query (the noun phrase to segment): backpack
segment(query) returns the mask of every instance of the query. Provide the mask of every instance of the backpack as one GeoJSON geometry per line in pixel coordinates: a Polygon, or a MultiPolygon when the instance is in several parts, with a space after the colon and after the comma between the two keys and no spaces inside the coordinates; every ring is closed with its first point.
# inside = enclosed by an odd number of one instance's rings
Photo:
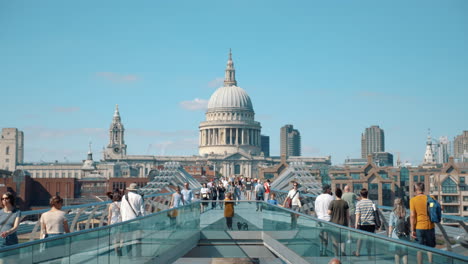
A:
{"type": "Polygon", "coordinates": [[[407,217],[398,217],[395,227],[395,232],[396,234],[399,238],[404,237],[408,237],[410,232],[409,216],[407,217]]]}
{"type": "Polygon", "coordinates": [[[441,221],[442,215],[441,210],[441,206],[438,201],[434,199],[429,195],[427,195],[427,212],[431,222],[434,223],[440,223],[441,221]]]}

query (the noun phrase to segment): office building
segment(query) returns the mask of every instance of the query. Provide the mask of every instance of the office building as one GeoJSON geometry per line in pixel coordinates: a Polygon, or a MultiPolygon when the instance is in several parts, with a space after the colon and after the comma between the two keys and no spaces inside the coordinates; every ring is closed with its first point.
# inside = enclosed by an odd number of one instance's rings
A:
{"type": "Polygon", "coordinates": [[[293,156],[301,156],[301,141],[300,132],[296,129],[293,128],[293,125],[286,125],[281,128],[280,133],[280,153],[281,155],[285,155],[286,157],[293,156]]]}
{"type": "Polygon", "coordinates": [[[270,155],[270,138],[269,136],[261,135],[261,152],[263,153],[265,157],[269,157],[270,155]]]}
{"type": "Polygon", "coordinates": [[[384,130],[380,128],[378,127],[380,126],[372,126],[368,128],[367,127],[361,138],[361,158],[367,158],[368,155],[371,155],[376,152],[385,152],[385,143],[384,130]]]}

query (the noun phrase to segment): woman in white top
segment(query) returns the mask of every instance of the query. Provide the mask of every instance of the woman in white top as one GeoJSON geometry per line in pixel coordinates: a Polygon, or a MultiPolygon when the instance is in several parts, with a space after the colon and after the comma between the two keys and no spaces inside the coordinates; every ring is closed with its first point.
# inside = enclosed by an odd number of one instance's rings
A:
{"type": "Polygon", "coordinates": [[[40,220],[41,226],[41,233],[43,238],[55,236],[70,232],[67,220],[65,216],[67,214],[63,211],[61,211],[63,204],[63,200],[59,195],[53,196],[50,200],[51,209],[45,213],[43,213],[40,220]]]}
{"type": "MultiPolygon", "coordinates": [[[[288,199],[288,198],[292,200],[290,209],[299,212],[302,206],[300,199],[300,193],[298,189],[298,183],[294,181],[293,184],[293,189],[291,189],[288,193],[287,197],[282,206],[288,208],[288,206],[286,203],[288,199]]],[[[291,228],[296,228],[298,215],[292,213],[291,216],[291,228]]]]}
{"type": "MultiPolygon", "coordinates": [[[[207,185],[208,184],[204,183],[202,185],[202,189],[201,187],[200,192],[202,200],[209,200],[210,191],[208,187],[207,189],[207,185]]],[[[208,206],[208,202],[202,202],[201,213],[203,213],[205,208],[206,207],[208,206]]]]}
{"type": "Polygon", "coordinates": [[[108,225],[110,225],[116,223],[121,222],[121,215],[120,211],[121,201],[122,196],[121,195],[119,192],[115,192],[112,194],[112,198],[113,202],[109,205],[108,210],[108,225]]]}

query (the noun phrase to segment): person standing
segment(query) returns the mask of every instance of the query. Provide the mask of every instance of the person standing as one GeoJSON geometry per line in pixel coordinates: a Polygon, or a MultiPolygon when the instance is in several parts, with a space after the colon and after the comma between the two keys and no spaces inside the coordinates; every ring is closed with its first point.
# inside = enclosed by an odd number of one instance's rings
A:
{"type": "MultiPolygon", "coordinates": [[[[287,198],[291,199],[291,208],[288,209],[290,209],[294,211],[299,212],[302,207],[302,205],[300,199],[300,193],[298,189],[299,187],[298,183],[294,181],[293,183],[293,187],[288,193],[287,197],[283,203],[283,207],[288,208],[285,201],[289,200],[287,198]]],[[[291,228],[293,229],[297,227],[297,221],[298,215],[294,213],[291,213],[291,228]]]]}
{"type": "MultiPolygon", "coordinates": [[[[135,183],[131,183],[127,189],[125,194],[122,198],[121,205],[121,215],[122,221],[128,221],[144,215],[145,213],[144,208],[144,204],[142,196],[137,193],[138,189],[138,185],[135,183]]],[[[126,246],[128,256],[132,255],[132,244],[135,246],[136,256],[141,256],[142,250],[141,245],[142,233],[141,228],[138,223],[133,224],[128,224],[124,225],[126,233],[128,233],[127,240],[134,240],[135,242],[133,243],[126,246]]]]}
{"type": "Polygon", "coordinates": [[[185,204],[190,204],[193,199],[193,193],[189,186],[189,183],[187,182],[185,183],[184,184],[184,188],[181,192],[182,195],[185,202],[185,204]]]}
{"type": "Polygon", "coordinates": [[[265,192],[264,187],[261,181],[259,180],[257,185],[255,187],[256,201],[256,211],[262,211],[262,205],[260,201],[264,201],[264,194],[265,192]]]}
{"type": "Polygon", "coordinates": [[[349,185],[346,185],[344,188],[344,193],[342,196],[342,200],[347,202],[349,208],[348,210],[349,214],[348,225],[349,227],[354,228],[355,226],[355,207],[357,200],[357,195],[354,193],[350,191],[350,189],[349,185]]]}
{"type": "Polygon", "coordinates": [[[267,179],[264,184],[265,194],[265,200],[266,202],[269,198],[270,190],[270,181],[271,180],[267,179]]]}
{"type": "MultiPolygon", "coordinates": [[[[121,222],[121,214],[120,210],[121,204],[121,196],[120,191],[119,193],[118,190],[110,194],[109,196],[112,200],[113,202],[109,205],[108,210],[108,225],[111,225],[116,223],[121,222]]],[[[114,242],[115,246],[114,245],[115,251],[117,256],[121,256],[122,254],[121,250],[122,244],[119,233],[114,233],[115,229],[112,229],[112,231],[114,238],[111,240],[114,242]]]]}
{"type": "Polygon", "coordinates": [[[250,177],[248,177],[247,179],[246,177],[245,186],[246,200],[251,200],[252,192],[252,182],[250,177]]]}
{"type": "Polygon", "coordinates": [[[211,188],[210,189],[212,204],[212,209],[216,209],[217,202],[216,201],[218,198],[218,188],[216,184],[217,183],[213,183],[211,188]]]}
{"type": "MultiPolygon", "coordinates": [[[[403,230],[397,230],[397,223],[403,221],[403,224],[405,224],[406,218],[406,210],[403,204],[403,200],[400,198],[396,198],[394,201],[394,208],[390,214],[389,223],[389,227],[388,234],[389,232],[389,237],[397,239],[401,239],[409,242],[409,236],[406,234],[398,234],[403,230]]],[[[407,257],[406,250],[403,248],[398,246],[395,250],[395,264],[400,264],[400,258],[403,262],[403,264],[407,264],[407,257]]]]}
{"type": "MultiPolygon", "coordinates": [[[[217,188],[218,196],[218,200],[221,201],[223,201],[225,199],[225,195],[226,189],[221,181],[220,183],[219,181],[219,184],[217,188]]],[[[223,203],[221,202],[219,204],[221,209],[223,209],[223,203]]]]}
{"type": "MultiPolygon", "coordinates": [[[[328,210],[328,214],[330,215],[330,222],[347,227],[348,226],[349,212],[349,207],[347,202],[341,199],[342,195],[342,190],[338,187],[335,192],[336,199],[330,203],[328,210]]],[[[335,256],[339,256],[339,252],[341,252],[341,255],[345,255],[344,250],[344,244],[341,243],[341,234],[340,230],[336,230],[332,236],[333,243],[335,254],[335,256]]]]}
{"type": "MultiPolygon", "coordinates": [[[[355,222],[355,228],[362,230],[367,232],[374,233],[376,229],[374,213],[375,207],[372,201],[368,199],[368,190],[364,187],[360,192],[361,196],[361,200],[356,204],[355,222]]],[[[362,239],[358,239],[357,244],[357,248],[353,255],[360,256],[360,251],[362,239]]],[[[368,256],[371,257],[371,242],[369,238],[367,241],[367,248],[368,256]]]]}
{"type": "Polygon", "coordinates": [[[202,205],[201,209],[201,213],[203,213],[208,205],[208,202],[205,202],[209,200],[210,192],[209,188],[208,188],[206,183],[204,183],[203,182],[202,187],[200,190],[201,198],[203,202],[201,203],[202,205]]]}
{"type": "Polygon", "coordinates": [[[177,208],[182,206],[185,205],[185,201],[183,196],[181,192],[181,188],[178,186],[176,186],[176,190],[175,191],[172,195],[171,200],[169,206],[173,210],[169,212],[170,224],[171,227],[175,227],[176,225],[176,221],[178,214],[178,213],[177,209],[174,209],[172,208],[177,208]]]}
{"type": "MultiPolygon", "coordinates": [[[[315,208],[315,212],[317,216],[317,218],[326,221],[330,221],[330,215],[328,214],[328,210],[330,203],[335,199],[333,198],[331,190],[331,186],[327,184],[326,184],[322,186],[322,188],[323,192],[316,199],[314,204],[315,208]]],[[[328,232],[324,231],[321,231],[319,236],[321,241],[320,246],[320,252],[322,256],[326,256],[327,254],[326,252],[328,244],[328,232]]]]}
{"type": "Polygon", "coordinates": [[[14,245],[18,243],[18,239],[16,231],[19,225],[20,220],[21,216],[21,211],[16,208],[16,200],[14,195],[10,192],[7,192],[2,195],[1,202],[2,206],[2,210],[0,210],[0,233],[1,235],[0,248],[7,246],[14,245]]]}
{"type": "MultiPolygon", "coordinates": [[[[435,225],[430,220],[427,210],[428,210],[427,203],[427,196],[424,194],[425,190],[425,186],[423,182],[416,182],[414,186],[415,197],[410,199],[410,217],[411,237],[417,240],[418,243],[429,247],[436,247],[435,232],[435,225]]],[[[422,264],[422,252],[418,250],[417,257],[417,262],[422,264]]],[[[430,263],[432,263],[432,255],[429,251],[427,254],[430,263]]],[[[435,199],[434,197],[431,198],[435,199]]]]}
{"type": "Polygon", "coordinates": [[[224,210],[224,217],[226,218],[226,222],[228,230],[233,230],[232,225],[234,214],[234,202],[232,202],[232,195],[229,191],[228,193],[226,193],[225,203],[224,210]]]}

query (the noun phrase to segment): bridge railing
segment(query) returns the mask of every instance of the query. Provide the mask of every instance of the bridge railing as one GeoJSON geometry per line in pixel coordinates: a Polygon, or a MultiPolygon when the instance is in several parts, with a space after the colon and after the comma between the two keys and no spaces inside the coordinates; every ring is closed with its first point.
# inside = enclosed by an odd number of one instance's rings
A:
{"type": "MultiPolygon", "coordinates": [[[[433,264],[459,264],[468,262],[468,257],[441,250],[354,229],[319,220],[309,215],[262,202],[248,201],[238,201],[234,208],[233,227],[229,229],[224,214],[224,210],[215,209],[201,212],[199,202],[174,209],[165,210],[129,221],[76,232],[20,244],[0,249],[0,258],[6,263],[128,263],[169,263],[174,261],[196,247],[202,232],[214,233],[218,238],[234,240],[260,235],[264,245],[292,263],[327,263],[333,257],[339,258],[342,263],[353,263],[371,261],[375,263],[394,263],[395,255],[407,257],[409,263],[415,263],[420,255],[427,264],[427,254],[431,254],[433,264]]],[[[209,203],[213,201],[203,201],[209,203]]]]}
{"type": "MultiPolygon", "coordinates": [[[[465,224],[468,223],[468,217],[464,217],[442,214],[442,223],[436,223],[436,234],[440,237],[443,242],[443,245],[446,250],[451,251],[456,247],[462,246],[460,243],[468,233],[468,226],[465,224]],[[460,226],[458,227],[453,227],[454,222],[460,226]]],[[[302,212],[305,214],[316,216],[314,209],[314,204],[316,195],[306,194],[301,194],[303,206],[302,212]]],[[[388,227],[389,216],[393,208],[388,206],[378,206],[378,211],[382,221],[383,226],[380,231],[381,234],[386,234],[388,227]]],[[[287,196],[287,191],[273,189],[272,192],[275,193],[276,197],[281,204],[283,203],[287,196]]],[[[407,210],[407,214],[409,215],[409,210],[407,210]]]]}
{"type": "MultiPolygon", "coordinates": [[[[107,220],[108,212],[107,208],[112,201],[100,202],[61,207],[63,211],[67,212],[66,218],[67,218],[71,232],[93,228],[101,227],[107,224],[107,220]]],[[[40,210],[23,211],[19,227],[17,233],[21,241],[32,241],[40,238],[40,224],[39,220],[41,215],[50,209],[44,209],[40,210]]],[[[168,208],[172,193],[164,193],[160,194],[144,195],[144,206],[145,210],[148,214],[167,209],[168,208]]]]}

